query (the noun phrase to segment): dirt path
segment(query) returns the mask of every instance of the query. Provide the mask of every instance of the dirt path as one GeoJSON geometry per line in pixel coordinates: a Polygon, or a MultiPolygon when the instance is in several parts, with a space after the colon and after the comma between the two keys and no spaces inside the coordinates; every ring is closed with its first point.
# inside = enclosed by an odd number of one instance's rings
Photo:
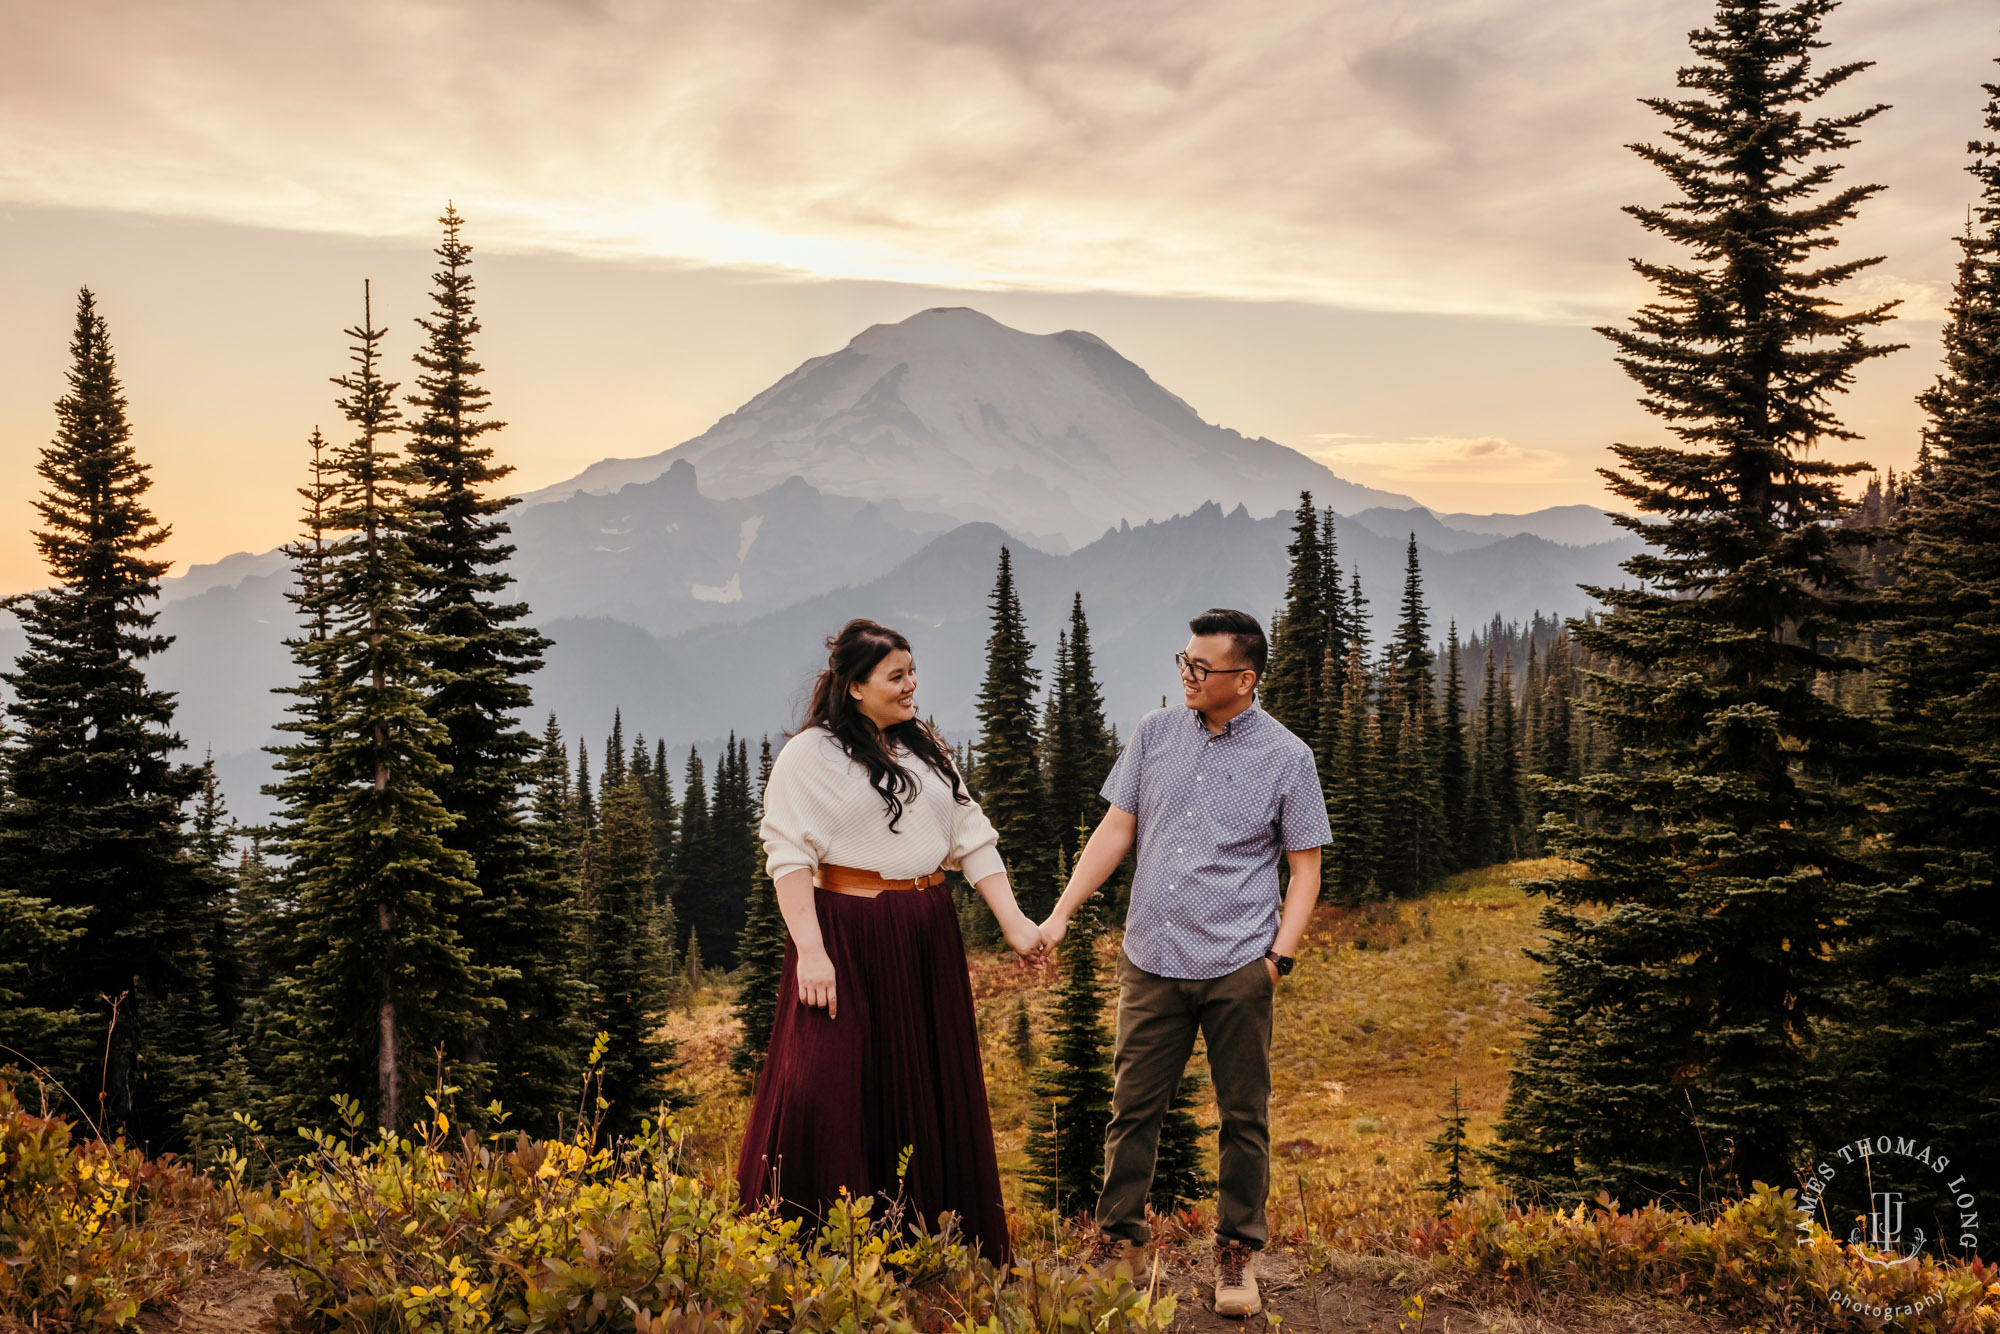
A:
{"type": "Polygon", "coordinates": [[[269,1271],[250,1273],[223,1263],[194,1285],[170,1311],[143,1313],[138,1322],[143,1334],[164,1334],[168,1331],[178,1331],[182,1334],[257,1334],[272,1311],[274,1297],[289,1290],[289,1283],[279,1274],[269,1271]]]}
{"type": "MultiPolygon", "coordinates": [[[[1212,1309],[1212,1263],[1205,1254],[1176,1249],[1163,1252],[1159,1289],[1177,1296],[1173,1334],[1251,1334],[1281,1328],[1300,1334],[1465,1334],[1708,1334],[1708,1328],[1682,1311],[1634,1302],[1589,1309],[1575,1306],[1539,1313],[1500,1307],[1475,1307],[1455,1302],[1435,1303],[1418,1318],[1399,1292],[1363,1277],[1304,1276],[1289,1251],[1265,1252],[1257,1261],[1265,1314],[1245,1319],[1220,1317],[1212,1309]]],[[[145,1334],[262,1334],[276,1296],[289,1290],[285,1279],[269,1271],[249,1273],[222,1264],[191,1288],[174,1310],[142,1315],[138,1325],[145,1334]]]]}

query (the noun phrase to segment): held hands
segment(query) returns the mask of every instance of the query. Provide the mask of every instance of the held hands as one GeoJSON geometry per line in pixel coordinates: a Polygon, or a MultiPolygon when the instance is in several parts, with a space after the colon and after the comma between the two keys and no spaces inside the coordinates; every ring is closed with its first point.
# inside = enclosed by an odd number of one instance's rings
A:
{"type": "Polygon", "coordinates": [[[1053,913],[1038,927],[1039,948],[1051,956],[1064,938],[1067,930],[1067,919],[1053,913]]]}
{"type": "Polygon", "coordinates": [[[829,1018],[837,1018],[837,1002],[834,965],[823,948],[810,954],[800,951],[796,974],[800,1002],[809,1007],[827,1009],[829,1018]]]}
{"type": "Polygon", "coordinates": [[[1039,928],[1024,914],[1015,912],[1010,919],[1002,923],[1002,934],[1007,943],[1024,962],[1032,963],[1041,962],[1043,949],[1039,928]]]}

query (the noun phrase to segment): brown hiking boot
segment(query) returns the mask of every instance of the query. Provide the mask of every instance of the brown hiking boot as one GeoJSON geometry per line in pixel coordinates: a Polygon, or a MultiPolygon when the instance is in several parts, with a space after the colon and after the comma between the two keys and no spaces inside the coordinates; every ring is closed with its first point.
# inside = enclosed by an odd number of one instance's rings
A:
{"type": "Polygon", "coordinates": [[[1243,1243],[1218,1241],[1216,1248],[1217,1273],[1214,1290],[1214,1310],[1219,1316],[1244,1317],[1259,1314],[1262,1308],[1258,1285],[1254,1272],[1255,1252],[1243,1243]]]}
{"type": "Polygon", "coordinates": [[[1107,1279],[1116,1276],[1121,1266],[1128,1277],[1137,1279],[1145,1273],[1149,1261],[1147,1247],[1123,1237],[1099,1232],[1092,1241],[1084,1259],[1084,1268],[1098,1278],[1107,1279]]]}

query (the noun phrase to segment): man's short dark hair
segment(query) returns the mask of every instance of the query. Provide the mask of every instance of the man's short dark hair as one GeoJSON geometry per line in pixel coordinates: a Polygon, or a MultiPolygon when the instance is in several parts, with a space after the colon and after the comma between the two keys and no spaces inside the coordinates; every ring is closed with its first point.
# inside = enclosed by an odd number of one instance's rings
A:
{"type": "Polygon", "coordinates": [[[1196,636],[1217,635],[1230,635],[1236,652],[1254,668],[1260,681],[1266,670],[1268,647],[1265,635],[1258,621],[1252,615],[1232,609],[1212,608],[1190,619],[1189,628],[1196,636]]]}

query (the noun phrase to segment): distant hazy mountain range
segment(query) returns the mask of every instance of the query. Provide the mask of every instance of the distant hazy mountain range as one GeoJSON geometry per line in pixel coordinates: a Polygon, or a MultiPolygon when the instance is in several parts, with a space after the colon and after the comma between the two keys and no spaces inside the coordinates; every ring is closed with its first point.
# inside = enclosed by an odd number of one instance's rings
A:
{"type": "MultiPolygon", "coordinates": [[[[1267,618],[1283,597],[1290,512],[1302,488],[1338,511],[1342,565],[1359,570],[1381,636],[1393,621],[1409,535],[1417,538],[1435,629],[1586,609],[1578,583],[1613,583],[1636,542],[1590,506],[1565,506],[1517,516],[1438,515],[1400,497],[1349,484],[1295,451],[1211,425],[1091,334],[1025,335],[969,310],[936,310],[865,331],[840,352],[810,361],[696,439],[648,459],[603,461],[512,511],[519,593],[557,644],[536,683],[535,725],[549,708],[596,750],[618,706],[627,730],[709,750],[727,732],[775,735],[790,725],[824,638],[855,614],[898,624],[917,644],[923,707],[959,735],[974,727],[989,594],[1000,545],[1012,546],[1031,631],[1046,660],[1073,592],[1085,597],[1110,710],[1122,729],[1175,686],[1170,662],[1193,611],[1230,604],[1267,618]]],[[[178,637],[152,675],[181,699],[176,727],[196,753],[212,748],[239,818],[263,814],[264,755],[294,670],[281,641],[294,629],[282,556],[241,554],[166,581],[160,629],[178,637]]],[[[0,657],[20,652],[19,626],[0,618],[0,657]]]]}

